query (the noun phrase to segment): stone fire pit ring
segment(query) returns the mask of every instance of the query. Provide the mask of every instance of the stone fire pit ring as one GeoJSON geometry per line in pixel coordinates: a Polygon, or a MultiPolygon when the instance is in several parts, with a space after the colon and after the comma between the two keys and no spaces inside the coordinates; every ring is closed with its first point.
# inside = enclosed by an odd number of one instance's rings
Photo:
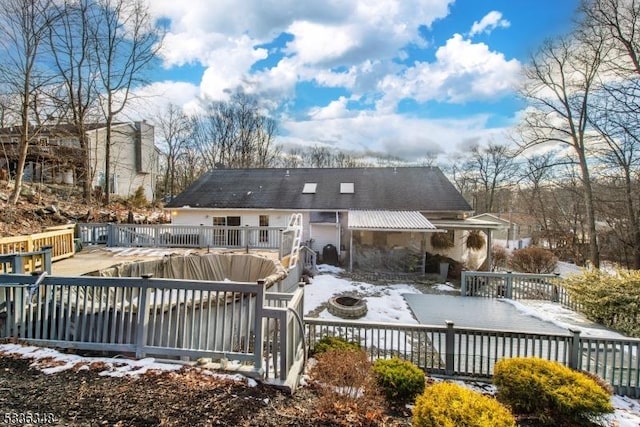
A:
{"type": "Polygon", "coordinates": [[[365,315],[368,309],[365,300],[361,298],[349,295],[343,295],[330,298],[327,304],[328,311],[335,316],[347,319],[352,319],[359,318],[365,315]]]}

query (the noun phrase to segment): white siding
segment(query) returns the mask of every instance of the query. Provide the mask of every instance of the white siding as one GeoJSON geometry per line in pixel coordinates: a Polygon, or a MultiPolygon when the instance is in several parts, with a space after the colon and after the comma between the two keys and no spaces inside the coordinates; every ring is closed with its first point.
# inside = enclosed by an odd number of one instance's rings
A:
{"type": "Polygon", "coordinates": [[[228,210],[214,209],[192,208],[181,208],[177,209],[170,209],[172,224],[179,225],[213,225],[213,217],[235,217],[239,216],[241,219],[240,224],[243,226],[259,226],[259,219],[260,215],[269,215],[269,227],[280,227],[284,229],[288,224],[290,216],[293,212],[283,211],[259,210],[228,210]]]}
{"type": "Polygon", "coordinates": [[[312,246],[312,250],[322,253],[322,249],[328,244],[333,244],[340,252],[339,231],[339,224],[310,224],[310,237],[314,240],[312,246]]]}

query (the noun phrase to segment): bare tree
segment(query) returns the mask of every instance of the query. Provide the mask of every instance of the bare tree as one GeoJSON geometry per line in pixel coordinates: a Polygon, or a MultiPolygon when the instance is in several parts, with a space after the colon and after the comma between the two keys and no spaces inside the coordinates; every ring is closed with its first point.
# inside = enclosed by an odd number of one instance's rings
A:
{"type": "Polygon", "coordinates": [[[179,160],[187,154],[188,144],[192,135],[192,121],[184,113],[180,108],[173,104],[169,104],[166,109],[155,121],[161,141],[161,148],[165,157],[166,165],[164,181],[164,194],[169,194],[172,198],[176,191],[176,173],[179,160]]]}
{"type": "Polygon", "coordinates": [[[332,163],[333,153],[328,147],[316,145],[311,147],[308,151],[309,166],[316,168],[326,168],[331,167],[332,163]]]}
{"type": "Polygon", "coordinates": [[[16,114],[19,120],[20,137],[18,147],[18,158],[14,188],[10,198],[10,203],[15,204],[19,197],[23,182],[23,175],[30,143],[33,138],[30,120],[36,117],[35,109],[38,105],[39,96],[46,87],[52,84],[51,76],[46,74],[42,65],[43,49],[49,29],[55,19],[52,6],[52,0],[4,0],[0,14],[0,45],[2,49],[2,62],[0,66],[0,78],[6,91],[18,99],[18,108],[16,114]]]}
{"type": "Polygon", "coordinates": [[[229,101],[209,103],[205,112],[195,117],[194,137],[209,168],[222,167],[236,168],[266,167],[274,164],[279,153],[274,141],[277,131],[277,123],[260,110],[257,100],[239,91],[233,95],[229,101]]]}
{"type": "Polygon", "coordinates": [[[640,74],[640,1],[636,0],[582,0],[581,11],[585,17],[579,30],[580,38],[589,39],[594,33],[603,38],[609,49],[609,65],[623,75],[634,74],[640,74]]]}
{"type": "Polygon", "coordinates": [[[525,117],[521,128],[522,146],[526,149],[534,147],[560,145],[569,148],[575,157],[579,169],[584,200],[587,231],[589,239],[589,258],[595,268],[599,268],[600,258],[596,230],[596,222],[588,152],[590,142],[587,134],[589,99],[598,82],[598,71],[603,59],[606,55],[604,41],[593,38],[588,44],[574,38],[561,38],[555,41],[546,42],[532,61],[526,72],[526,84],[521,94],[530,103],[531,108],[525,117]]]}
{"type": "Polygon", "coordinates": [[[471,172],[481,191],[482,205],[476,208],[478,212],[493,212],[496,207],[496,194],[501,188],[508,187],[515,182],[513,174],[514,170],[513,155],[505,145],[490,143],[486,148],[474,147],[471,152],[470,158],[466,161],[466,170],[471,172]]]}
{"type": "Polygon", "coordinates": [[[616,186],[604,192],[603,204],[610,206],[614,204],[619,206],[606,211],[607,219],[618,224],[613,230],[624,245],[631,249],[634,268],[640,268],[640,219],[637,212],[636,187],[636,172],[640,163],[640,136],[638,115],[640,111],[640,84],[638,80],[640,73],[640,0],[583,0],[582,11],[585,17],[578,31],[578,37],[594,51],[599,48],[601,39],[606,47],[607,56],[602,68],[601,75],[602,87],[590,98],[588,119],[590,126],[598,133],[600,143],[597,148],[597,158],[604,164],[602,170],[606,175],[602,181],[616,186]],[[605,196],[614,194],[618,196],[614,199],[605,196]],[[611,218],[611,214],[616,215],[618,219],[611,218]],[[622,194],[618,194],[618,189],[623,189],[622,194]]]}
{"type": "Polygon", "coordinates": [[[520,168],[520,193],[525,196],[519,199],[524,201],[526,211],[532,213],[537,219],[542,230],[550,230],[550,225],[548,195],[548,190],[552,184],[553,173],[553,169],[557,166],[558,162],[555,151],[550,151],[540,154],[536,154],[524,159],[520,168]]]}
{"type": "Polygon", "coordinates": [[[640,269],[640,218],[638,214],[637,185],[637,172],[640,166],[640,121],[638,117],[639,110],[637,103],[640,98],[640,87],[635,79],[619,83],[611,83],[593,98],[589,121],[600,137],[601,142],[596,151],[597,158],[602,163],[601,174],[605,178],[602,183],[609,182],[611,189],[603,193],[603,203],[617,206],[607,211],[607,217],[622,226],[614,228],[620,241],[631,249],[633,256],[633,268],[640,269]],[[617,219],[611,218],[612,213],[617,219]]]}
{"type": "Polygon", "coordinates": [[[106,203],[110,200],[112,128],[116,116],[123,111],[133,95],[133,89],[146,81],[144,72],[153,62],[161,45],[162,37],[155,25],[144,0],[96,0],[99,7],[90,9],[89,25],[93,32],[92,37],[99,78],[98,90],[101,96],[101,105],[106,126],[104,185],[106,203]]]}
{"type": "Polygon", "coordinates": [[[91,15],[97,13],[94,9],[99,6],[92,0],[66,0],[54,5],[60,18],[50,29],[49,38],[56,67],[63,84],[65,99],[68,107],[67,112],[67,120],[73,127],[78,136],[82,157],[83,168],[81,178],[83,186],[83,197],[86,202],[90,202],[92,194],[91,187],[94,171],[90,162],[90,153],[87,124],[91,116],[97,113],[97,103],[98,95],[96,86],[97,72],[97,66],[96,53],[93,47],[93,32],[90,19],[91,15]]]}

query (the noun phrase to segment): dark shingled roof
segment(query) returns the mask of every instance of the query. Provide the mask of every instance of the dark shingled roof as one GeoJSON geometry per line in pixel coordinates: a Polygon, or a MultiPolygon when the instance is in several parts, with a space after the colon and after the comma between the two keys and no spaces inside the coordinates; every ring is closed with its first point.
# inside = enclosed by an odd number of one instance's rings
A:
{"type": "Polygon", "coordinates": [[[226,209],[364,210],[407,210],[427,212],[432,211],[471,211],[472,209],[438,167],[389,167],[385,168],[312,168],[226,169],[216,169],[205,174],[165,207],[172,208],[187,206],[226,209]],[[340,183],[354,183],[354,194],[340,194],[340,183]],[[316,194],[303,194],[304,183],[317,183],[316,194]]]}

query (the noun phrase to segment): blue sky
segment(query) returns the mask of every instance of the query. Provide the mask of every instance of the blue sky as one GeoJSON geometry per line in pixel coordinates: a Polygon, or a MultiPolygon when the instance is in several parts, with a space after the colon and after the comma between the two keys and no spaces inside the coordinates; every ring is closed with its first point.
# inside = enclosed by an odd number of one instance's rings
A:
{"type": "Polygon", "coordinates": [[[149,3],[154,16],[168,23],[168,31],[162,50],[162,64],[150,74],[152,83],[139,91],[147,95],[152,94],[156,110],[169,102],[183,106],[187,112],[197,111],[202,102],[226,99],[230,90],[240,87],[258,98],[279,123],[278,141],[286,147],[320,145],[357,153],[389,154],[414,162],[428,158],[451,159],[479,144],[506,141],[505,134],[516,122],[519,112],[526,106],[516,96],[523,66],[545,39],[570,32],[579,0],[329,0],[322,2],[303,2],[295,0],[193,0],[184,3],[173,0],[154,0],[149,3]]]}

